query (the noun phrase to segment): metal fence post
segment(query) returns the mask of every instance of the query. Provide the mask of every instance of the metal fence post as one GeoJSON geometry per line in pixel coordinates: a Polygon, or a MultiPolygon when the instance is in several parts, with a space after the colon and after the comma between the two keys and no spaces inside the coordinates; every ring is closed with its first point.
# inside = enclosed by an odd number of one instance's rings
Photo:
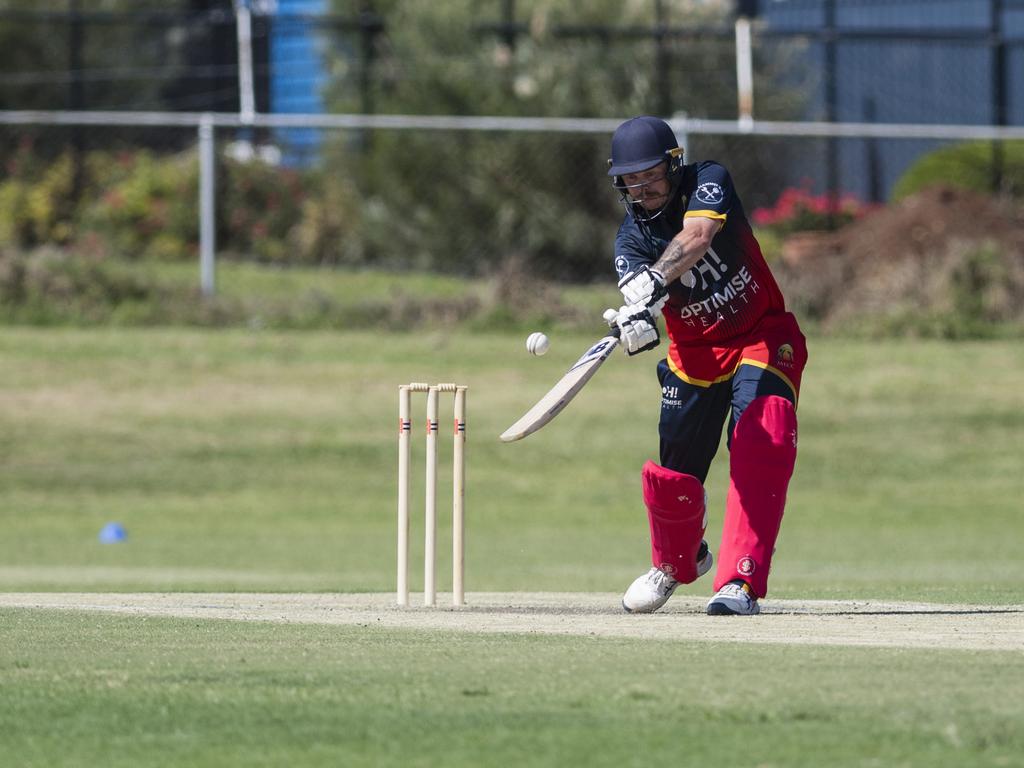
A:
{"type": "Polygon", "coordinates": [[[744,128],[751,128],[753,124],[753,79],[751,25],[750,18],[745,16],[736,17],[735,25],[736,64],[738,97],[738,124],[744,128]]]}
{"type": "Polygon", "coordinates": [[[199,149],[199,171],[200,279],[201,294],[205,297],[213,297],[215,290],[215,228],[216,224],[215,211],[215,153],[214,120],[212,114],[203,114],[198,125],[199,149]]]}
{"type": "Polygon", "coordinates": [[[252,14],[248,0],[235,0],[239,101],[239,113],[242,123],[247,125],[252,123],[255,112],[252,41],[252,14]]]}

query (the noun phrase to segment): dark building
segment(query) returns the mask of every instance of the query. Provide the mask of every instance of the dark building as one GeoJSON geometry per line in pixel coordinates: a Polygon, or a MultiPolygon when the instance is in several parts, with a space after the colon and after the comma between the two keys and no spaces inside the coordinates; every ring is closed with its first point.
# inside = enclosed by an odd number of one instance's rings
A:
{"type": "MultiPolygon", "coordinates": [[[[761,0],[755,5],[765,29],[763,40],[778,41],[805,38],[807,67],[818,74],[804,119],[842,122],[1004,125],[1024,125],[1024,17],[1024,3],[1017,0],[761,0]]],[[[865,198],[883,199],[912,162],[922,154],[944,144],[933,140],[837,140],[829,151],[835,158],[832,171],[841,189],[865,198]]],[[[821,189],[828,185],[829,162],[808,165],[807,173],[821,189]]]]}

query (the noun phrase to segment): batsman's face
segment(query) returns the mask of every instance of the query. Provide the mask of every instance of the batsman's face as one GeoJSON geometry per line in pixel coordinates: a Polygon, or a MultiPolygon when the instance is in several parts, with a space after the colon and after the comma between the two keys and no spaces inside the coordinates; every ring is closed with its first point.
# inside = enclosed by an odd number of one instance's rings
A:
{"type": "Polygon", "coordinates": [[[667,175],[667,163],[663,162],[651,168],[636,173],[624,174],[622,179],[632,199],[642,205],[646,210],[655,211],[661,208],[667,201],[670,190],[670,185],[667,175]]]}

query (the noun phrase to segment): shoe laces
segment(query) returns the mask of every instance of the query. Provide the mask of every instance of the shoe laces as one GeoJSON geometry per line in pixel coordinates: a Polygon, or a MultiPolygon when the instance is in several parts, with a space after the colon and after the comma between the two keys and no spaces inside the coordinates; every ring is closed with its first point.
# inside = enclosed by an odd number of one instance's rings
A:
{"type": "Polygon", "coordinates": [[[739,598],[751,603],[753,599],[742,585],[731,583],[724,585],[719,592],[720,595],[735,598],[739,598]]]}
{"type": "Polygon", "coordinates": [[[647,582],[656,590],[661,593],[668,591],[678,584],[676,580],[656,567],[652,567],[647,576],[647,582]]]}

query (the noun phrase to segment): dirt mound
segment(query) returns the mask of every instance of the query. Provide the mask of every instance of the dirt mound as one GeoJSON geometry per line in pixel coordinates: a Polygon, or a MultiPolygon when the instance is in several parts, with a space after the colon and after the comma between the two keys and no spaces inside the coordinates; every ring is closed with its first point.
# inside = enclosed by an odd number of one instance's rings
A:
{"type": "Polygon", "coordinates": [[[823,329],[858,328],[879,332],[899,332],[942,336],[977,335],[999,323],[1024,323],[1024,209],[1013,204],[949,186],[929,189],[874,212],[835,233],[820,233],[813,255],[800,259],[784,259],[777,274],[796,311],[820,323],[823,329]]]}

